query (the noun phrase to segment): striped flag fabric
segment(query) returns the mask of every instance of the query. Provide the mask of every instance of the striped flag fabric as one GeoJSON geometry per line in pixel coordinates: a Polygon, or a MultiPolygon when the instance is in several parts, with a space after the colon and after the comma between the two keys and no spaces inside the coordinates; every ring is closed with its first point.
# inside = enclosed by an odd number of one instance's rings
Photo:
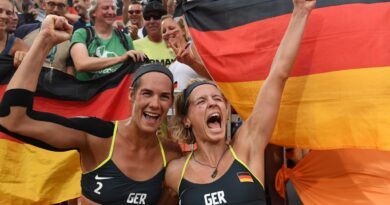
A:
{"type": "Polygon", "coordinates": [[[386,204],[390,204],[390,159],[390,152],[388,151],[369,149],[338,149],[334,150],[313,150],[306,155],[294,168],[290,169],[285,166],[278,172],[276,179],[276,187],[279,193],[284,197],[285,189],[285,185],[287,178],[291,181],[303,204],[332,204],[337,205],[346,204],[351,205],[386,204]]]}
{"type": "MultiPolygon", "coordinates": [[[[278,119],[271,143],[284,146],[317,149],[366,148],[390,150],[390,105],[390,2],[386,0],[317,0],[317,4],[309,19],[300,50],[284,92],[278,119]]],[[[293,6],[291,0],[276,0],[272,1],[256,0],[204,0],[184,2],[181,8],[185,15],[194,44],[207,69],[233,107],[243,119],[247,118],[252,109],[258,92],[269,71],[273,57],[287,27],[293,6]]]]}
{"type": "MultiPolygon", "coordinates": [[[[81,175],[79,154],[75,151],[55,152],[44,150],[20,141],[0,131],[0,204],[53,204],[79,197],[81,193],[80,182],[81,175]]],[[[67,117],[84,116],[92,116],[109,121],[124,119],[131,115],[131,106],[128,97],[131,78],[131,73],[141,64],[137,63],[130,63],[123,66],[116,72],[99,79],[88,81],[80,81],[62,72],[45,68],[41,72],[33,108],[38,111],[54,113],[67,117]]],[[[2,96],[6,87],[14,72],[13,59],[7,56],[0,56],[0,98],[2,96]]]]}
{"type": "Polygon", "coordinates": [[[254,182],[252,177],[250,173],[246,172],[240,172],[236,174],[238,175],[237,176],[239,180],[241,183],[246,182],[252,182],[252,183],[254,182]]]}

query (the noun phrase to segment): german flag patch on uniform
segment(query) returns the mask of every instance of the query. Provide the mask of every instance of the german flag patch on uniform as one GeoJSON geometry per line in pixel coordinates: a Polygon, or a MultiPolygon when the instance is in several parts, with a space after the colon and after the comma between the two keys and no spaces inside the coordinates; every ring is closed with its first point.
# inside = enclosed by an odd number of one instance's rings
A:
{"type": "Polygon", "coordinates": [[[238,172],[237,175],[239,179],[240,182],[254,182],[252,177],[250,173],[248,172],[238,172]]]}

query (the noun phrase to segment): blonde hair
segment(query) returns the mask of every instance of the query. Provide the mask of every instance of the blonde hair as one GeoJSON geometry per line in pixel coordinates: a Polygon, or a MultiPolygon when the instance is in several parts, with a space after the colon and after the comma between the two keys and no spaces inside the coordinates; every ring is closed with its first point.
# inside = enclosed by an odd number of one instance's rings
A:
{"type": "MultiPolygon", "coordinates": [[[[90,19],[93,25],[95,22],[95,16],[94,18],[93,14],[96,10],[99,4],[99,2],[102,0],[91,0],[91,5],[89,9],[88,7],[88,14],[90,19]]],[[[117,9],[117,0],[114,0],[114,4],[117,9]]]]}
{"type": "Polygon", "coordinates": [[[171,19],[176,22],[179,26],[183,34],[184,39],[188,42],[190,39],[186,30],[184,19],[183,17],[179,17],[178,19],[173,17],[172,15],[168,14],[167,15],[163,15],[161,18],[161,22],[165,20],[166,19],[171,19]]]}

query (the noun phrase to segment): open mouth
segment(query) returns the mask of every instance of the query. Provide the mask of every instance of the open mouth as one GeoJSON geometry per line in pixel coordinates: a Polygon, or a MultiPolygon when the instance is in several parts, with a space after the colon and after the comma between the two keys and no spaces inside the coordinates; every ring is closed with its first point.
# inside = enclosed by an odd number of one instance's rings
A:
{"type": "Polygon", "coordinates": [[[210,128],[221,128],[221,115],[219,113],[215,113],[211,115],[210,115],[207,120],[207,126],[210,128]]]}
{"type": "Polygon", "coordinates": [[[160,115],[158,114],[147,112],[143,112],[144,117],[148,120],[158,120],[160,117],[160,115]]]}

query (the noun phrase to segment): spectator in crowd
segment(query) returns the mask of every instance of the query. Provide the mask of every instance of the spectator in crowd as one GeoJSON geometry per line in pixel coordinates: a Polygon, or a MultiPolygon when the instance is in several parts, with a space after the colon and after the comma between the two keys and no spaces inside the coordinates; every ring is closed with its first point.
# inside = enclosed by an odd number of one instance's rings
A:
{"type": "MultiPolygon", "coordinates": [[[[35,17],[35,21],[40,22],[42,22],[45,17],[47,14],[44,7],[45,7],[44,2],[45,4],[44,0],[32,0],[30,6],[31,7],[34,9],[35,9],[35,14],[37,14],[33,17],[35,17]]],[[[33,12],[34,14],[34,10],[32,10],[33,12]]]]}
{"type": "Polygon", "coordinates": [[[124,0],[123,3],[123,22],[130,34],[133,40],[134,40],[145,37],[146,35],[146,31],[144,27],[143,10],[142,4],[137,1],[133,0],[129,2],[131,0],[124,0]]]}
{"type": "Polygon", "coordinates": [[[20,67],[15,73],[9,83],[0,108],[0,125],[11,132],[20,134],[14,136],[18,139],[46,149],[60,151],[75,149],[79,150],[82,171],[81,184],[82,191],[81,204],[155,204],[159,203],[167,205],[174,204],[170,195],[163,191],[163,183],[166,164],[171,160],[180,156],[180,148],[168,140],[159,138],[156,133],[160,125],[173,101],[173,78],[169,70],[159,64],[149,64],[141,66],[133,75],[129,96],[133,105],[132,117],[123,121],[109,122],[93,117],[71,118],[71,119],[52,114],[33,111],[32,104],[39,75],[44,59],[54,45],[70,38],[72,31],[71,27],[63,17],[49,15],[42,24],[41,31],[26,56],[20,67]]]}
{"type": "Polygon", "coordinates": [[[32,1],[18,0],[16,2],[15,0],[15,5],[16,5],[19,11],[21,11],[21,13],[19,15],[19,25],[20,25],[39,22],[35,20],[37,13],[36,9],[32,1]]]}
{"type": "MultiPolygon", "coordinates": [[[[60,44],[54,46],[52,50],[45,60],[44,66],[52,68],[68,73],[73,73],[72,66],[70,62],[70,57],[69,53],[70,41],[65,41],[60,44]]],[[[41,22],[37,22],[39,23],[35,23],[22,25],[15,30],[15,36],[22,39],[30,46],[32,45],[38,34],[40,32],[41,22]]],[[[42,3],[42,7],[47,15],[51,15],[64,16],[67,11],[67,0],[44,0],[42,3]]]]}
{"type": "Polygon", "coordinates": [[[27,52],[29,48],[22,40],[15,37],[7,32],[8,27],[9,29],[9,24],[11,19],[14,14],[13,5],[11,1],[9,0],[0,0],[0,47],[1,55],[9,55],[14,57],[14,64],[17,68],[21,62],[26,52],[27,52]]]}
{"type": "Polygon", "coordinates": [[[130,58],[134,61],[144,61],[144,56],[143,52],[133,50],[133,43],[130,37],[126,35],[121,31],[115,28],[113,25],[116,20],[116,0],[92,0],[89,15],[94,26],[87,29],[79,29],[75,31],[72,37],[72,44],[70,51],[75,66],[77,79],[82,80],[88,80],[95,79],[110,73],[114,72],[126,61],[130,58]]]}
{"type": "Polygon", "coordinates": [[[73,32],[80,28],[84,28],[88,26],[92,26],[91,23],[89,15],[87,10],[90,8],[91,4],[91,0],[73,0],[73,6],[77,12],[80,17],[74,24],[73,22],[73,32]]]}
{"type": "Polygon", "coordinates": [[[161,24],[161,28],[162,36],[166,44],[175,51],[176,55],[176,60],[169,67],[174,76],[175,81],[177,90],[183,90],[187,85],[191,79],[203,77],[210,78],[209,75],[204,66],[200,61],[196,60],[194,56],[191,53],[191,45],[188,41],[188,38],[186,34],[183,18],[178,18],[178,23],[174,20],[173,16],[169,15],[162,16],[161,24]]]}
{"type": "Polygon", "coordinates": [[[13,6],[13,11],[11,12],[13,12],[11,16],[10,17],[9,24],[8,22],[7,32],[11,34],[14,33],[18,25],[19,18],[18,14],[18,10],[17,10],[16,6],[13,6]]]}
{"type": "Polygon", "coordinates": [[[136,50],[140,50],[144,52],[148,57],[151,62],[160,63],[167,67],[174,62],[176,57],[174,52],[172,49],[168,48],[167,44],[163,41],[161,31],[161,17],[167,13],[160,2],[153,1],[145,6],[144,10],[143,15],[145,22],[145,28],[147,32],[147,36],[141,39],[134,41],[134,45],[136,50]]]}
{"type": "Polygon", "coordinates": [[[220,91],[214,83],[207,81],[197,81],[189,85],[177,98],[175,103],[174,134],[187,143],[197,143],[197,149],[187,156],[171,162],[167,168],[166,179],[166,185],[172,189],[171,193],[179,197],[181,205],[196,204],[212,204],[216,201],[222,204],[266,204],[264,185],[264,151],[267,144],[272,135],[277,117],[283,90],[298,51],[308,17],[316,2],[315,0],[293,0],[294,8],[289,25],[275,56],[269,74],[261,88],[254,106],[253,112],[237,131],[230,142],[226,137],[228,114],[227,103],[220,91]]]}
{"type": "Polygon", "coordinates": [[[175,10],[177,5],[178,0],[164,0],[164,5],[166,8],[168,14],[170,15],[174,15],[175,10]]]}

